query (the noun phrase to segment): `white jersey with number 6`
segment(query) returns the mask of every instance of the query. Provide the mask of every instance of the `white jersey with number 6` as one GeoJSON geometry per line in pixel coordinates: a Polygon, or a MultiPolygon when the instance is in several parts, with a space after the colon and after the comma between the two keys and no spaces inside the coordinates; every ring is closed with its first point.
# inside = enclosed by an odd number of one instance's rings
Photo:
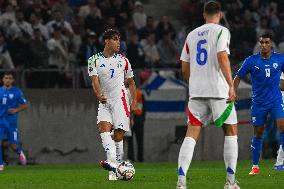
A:
{"type": "Polygon", "coordinates": [[[189,93],[190,98],[204,97],[213,98],[228,98],[228,90],[229,88],[225,78],[219,66],[217,58],[217,53],[220,52],[225,51],[230,54],[229,48],[230,40],[230,33],[228,29],[220,25],[212,23],[208,23],[201,26],[195,29],[189,33],[186,39],[182,53],[180,59],[185,62],[189,62],[190,66],[189,93]]]}

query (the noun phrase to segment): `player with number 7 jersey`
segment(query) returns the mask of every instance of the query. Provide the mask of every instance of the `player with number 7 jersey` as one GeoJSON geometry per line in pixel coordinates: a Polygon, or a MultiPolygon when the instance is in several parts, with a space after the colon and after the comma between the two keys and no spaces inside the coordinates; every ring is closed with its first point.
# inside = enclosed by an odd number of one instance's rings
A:
{"type": "MultiPolygon", "coordinates": [[[[103,37],[105,44],[104,51],[89,58],[88,63],[88,68],[89,76],[91,77],[93,89],[99,101],[97,121],[98,127],[102,141],[102,144],[106,152],[107,160],[99,162],[103,168],[109,167],[108,164],[116,165],[123,160],[123,144],[124,132],[129,131],[130,123],[130,112],[134,110],[136,106],[136,90],[133,72],[130,64],[128,60],[125,56],[118,54],[120,46],[120,35],[119,31],[113,29],[109,29],[104,32],[103,37]],[[132,100],[129,106],[126,89],[124,83],[125,79],[128,82],[132,100]],[[114,130],[114,135],[112,139],[111,135],[111,131],[114,130]]],[[[115,172],[111,171],[109,173],[109,180],[117,180],[115,172]]]]}

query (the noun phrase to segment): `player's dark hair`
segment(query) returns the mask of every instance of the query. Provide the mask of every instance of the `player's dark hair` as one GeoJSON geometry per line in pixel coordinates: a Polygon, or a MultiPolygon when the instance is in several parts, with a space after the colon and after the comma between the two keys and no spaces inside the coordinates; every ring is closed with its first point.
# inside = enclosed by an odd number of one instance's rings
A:
{"type": "Polygon", "coordinates": [[[211,1],[206,2],[204,5],[204,13],[209,15],[213,15],[218,13],[221,12],[221,6],[219,2],[211,0],[211,1]]]}
{"type": "Polygon", "coordinates": [[[112,29],[106,29],[108,30],[104,31],[103,36],[103,40],[110,39],[111,39],[115,36],[119,36],[120,38],[120,32],[118,30],[112,29]]]}
{"type": "Polygon", "coordinates": [[[269,33],[265,33],[261,35],[260,38],[270,38],[271,41],[273,41],[273,36],[269,33]]]}
{"type": "Polygon", "coordinates": [[[8,75],[12,75],[14,78],[14,73],[11,71],[7,71],[3,73],[5,74],[2,76],[8,75]]]}

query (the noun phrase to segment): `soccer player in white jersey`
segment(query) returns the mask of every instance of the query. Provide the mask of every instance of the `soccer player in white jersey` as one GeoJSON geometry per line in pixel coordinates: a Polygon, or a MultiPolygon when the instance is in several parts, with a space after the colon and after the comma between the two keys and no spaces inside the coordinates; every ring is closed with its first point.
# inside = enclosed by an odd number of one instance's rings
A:
{"type": "Polygon", "coordinates": [[[189,121],[185,138],[181,147],[178,160],[178,174],[177,189],[186,189],[186,175],[190,165],[192,158],[196,142],[200,134],[202,127],[212,121],[216,127],[222,127],[225,136],[224,145],[224,154],[225,168],[227,175],[224,189],[239,189],[235,177],[238,154],[237,129],[237,118],[234,103],[236,96],[235,90],[233,84],[230,66],[230,62],[228,56],[229,53],[230,33],[227,28],[219,25],[219,22],[222,16],[221,8],[220,4],[214,1],[209,1],[204,6],[204,16],[206,23],[190,32],[187,36],[181,56],[183,77],[189,82],[189,99],[187,111],[189,121]]]}
{"type": "MultiPolygon", "coordinates": [[[[278,151],[277,160],[276,158],[276,163],[274,164],[273,169],[280,171],[284,171],[284,152],[281,144],[278,151]]],[[[284,102],[284,75],[282,72],[280,79],[280,87],[282,94],[282,98],[284,102]]]]}
{"type": "MultiPolygon", "coordinates": [[[[117,30],[109,29],[104,32],[103,37],[105,44],[104,51],[89,58],[88,63],[88,71],[91,78],[93,87],[95,94],[99,101],[97,121],[98,127],[102,141],[102,144],[105,150],[107,158],[107,161],[100,161],[101,165],[105,168],[110,164],[114,166],[120,161],[122,161],[123,155],[123,144],[124,132],[129,130],[129,120],[130,113],[136,106],[136,90],[133,72],[130,64],[127,58],[120,54],[118,54],[120,45],[120,34],[117,30]],[[129,111],[129,104],[127,101],[127,95],[124,83],[125,78],[127,79],[132,99],[129,111]],[[112,128],[114,131],[114,135],[112,140],[111,134],[112,128]]],[[[116,180],[115,174],[110,170],[109,180],[116,180]]]]}

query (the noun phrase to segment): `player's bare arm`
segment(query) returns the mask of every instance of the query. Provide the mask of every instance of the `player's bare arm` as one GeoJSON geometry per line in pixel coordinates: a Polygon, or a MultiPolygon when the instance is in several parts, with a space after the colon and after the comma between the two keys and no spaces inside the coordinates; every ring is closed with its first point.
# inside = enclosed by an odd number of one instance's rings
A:
{"type": "Polygon", "coordinates": [[[136,103],[137,105],[136,98],[136,87],[135,82],[133,78],[129,78],[128,80],[129,88],[131,96],[132,102],[131,100],[130,110],[133,111],[136,109],[136,103]]]}
{"type": "Polygon", "coordinates": [[[184,80],[188,82],[189,81],[190,73],[190,63],[188,62],[182,61],[182,73],[184,80]]]}
{"type": "Polygon", "coordinates": [[[96,76],[92,76],[92,83],[93,89],[95,93],[95,94],[100,102],[104,104],[105,103],[107,102],[107,98],[101,93],[101,89],[98,76],[94,75],[96,76]]]}
{"type": "Polygon", "coordinates": [[[233,83],[232,76],[231,72],[230,63],[227,52],[226,51],[222,51],[217,53],[217,57],[220,67],[221,70],[229,86],[229,97],[228,101],[231,102],[231,101],[235,101],[236,97],[236,95],[233,83]]]}
{"type": "Polygon", "coordinates": [[[20,104],[18,108],[12,108],[7,111],[11,114],[13,114],[24,111],[27,107],[27,105],[26,104],[22,104],[21,106],[20,104]]]}
{"type": "Polygon", "coordinates": [[[281,91],[284,91],[284,80],[282,79],[280,79],[280,86],[279,86],[281,91]]]}
{"type": "Polygon", "coordinates": [[[237,91],[241,78],[239,76],[235,76],[234,81],[233,79],[233,83],[236,95],[237,97],[237,91]]]}

